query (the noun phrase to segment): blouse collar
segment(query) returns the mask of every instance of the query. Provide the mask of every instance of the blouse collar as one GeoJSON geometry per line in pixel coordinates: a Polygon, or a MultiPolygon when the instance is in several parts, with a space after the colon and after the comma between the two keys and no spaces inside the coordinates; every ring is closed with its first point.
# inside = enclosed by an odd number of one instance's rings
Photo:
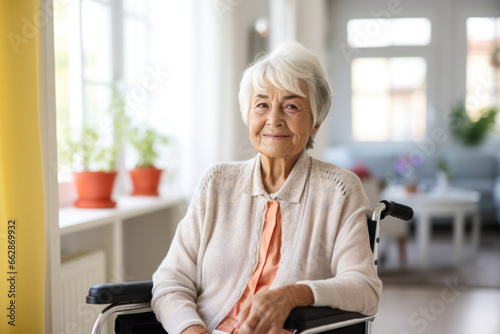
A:
{"type": "Polygon", "coordinates": [[[255,157],[253,162],[252,171],[249,175],[244,187],[244,193],[254,196],[263,196],[269,200],[274,200],[278,199],[294,203],[299,203],[308,177],[311,164],[311,159],[304,148],[292,169],[284,184],[276,193],[268,194],[263,185],[261,174],[261,164],[260,153],[255,157]]]}

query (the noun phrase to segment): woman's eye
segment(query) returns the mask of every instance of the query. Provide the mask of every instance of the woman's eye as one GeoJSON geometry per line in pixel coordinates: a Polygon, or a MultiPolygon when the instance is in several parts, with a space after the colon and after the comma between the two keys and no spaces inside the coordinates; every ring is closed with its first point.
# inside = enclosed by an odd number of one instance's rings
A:
{"type": "Polygon", "coordinates": [[[295,105],[291,104],[289,105],[287,105],[286,108],[289,109],[297,109],[297,107],[295,105]]]}
{"type": "Polygon", "coordinates": [[[266,108],[267,106],[268,105],[264,103],[260,103],[255,107],[260,108],[266,108]]]}

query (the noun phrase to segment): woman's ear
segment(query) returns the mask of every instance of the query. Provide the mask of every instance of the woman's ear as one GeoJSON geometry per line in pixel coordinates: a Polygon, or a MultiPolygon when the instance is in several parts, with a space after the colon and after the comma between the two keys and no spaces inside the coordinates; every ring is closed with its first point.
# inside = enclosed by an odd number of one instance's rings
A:
{"type": "Polygon", "coordinates": [[[321,123],[319,121],[314,127],[311,133],[311,136],[316,134],[320,127],[321,123]]]}

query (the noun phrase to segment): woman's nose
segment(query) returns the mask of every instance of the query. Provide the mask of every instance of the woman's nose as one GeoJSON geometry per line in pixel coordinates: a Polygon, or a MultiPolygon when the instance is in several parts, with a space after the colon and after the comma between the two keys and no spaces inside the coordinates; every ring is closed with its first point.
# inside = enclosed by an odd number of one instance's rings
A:
{"type": "Polygon", "coordinates": [[[283,116],[281,108],[281,106],[279,105],[274,104],[270,110],[268,115],[267,124],[272,127],[278,127],[283,125],[283,116]]]}

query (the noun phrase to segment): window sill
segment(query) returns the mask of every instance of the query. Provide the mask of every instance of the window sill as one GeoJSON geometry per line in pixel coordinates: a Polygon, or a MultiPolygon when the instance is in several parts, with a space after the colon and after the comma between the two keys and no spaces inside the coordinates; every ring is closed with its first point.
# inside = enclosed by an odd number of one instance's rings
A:
{"type": "Polygon", "coordinates": [[[184,199],[178,196],[153,197],[133,196],[119,196],[115,198],[117,205],[115,208],[107,209],[82,209],[68,206],[59,209],[59,224],[61,236],[93,228],[134,217],[150,213],[155,211],[169,208],[183,203],[184,199]]]}

